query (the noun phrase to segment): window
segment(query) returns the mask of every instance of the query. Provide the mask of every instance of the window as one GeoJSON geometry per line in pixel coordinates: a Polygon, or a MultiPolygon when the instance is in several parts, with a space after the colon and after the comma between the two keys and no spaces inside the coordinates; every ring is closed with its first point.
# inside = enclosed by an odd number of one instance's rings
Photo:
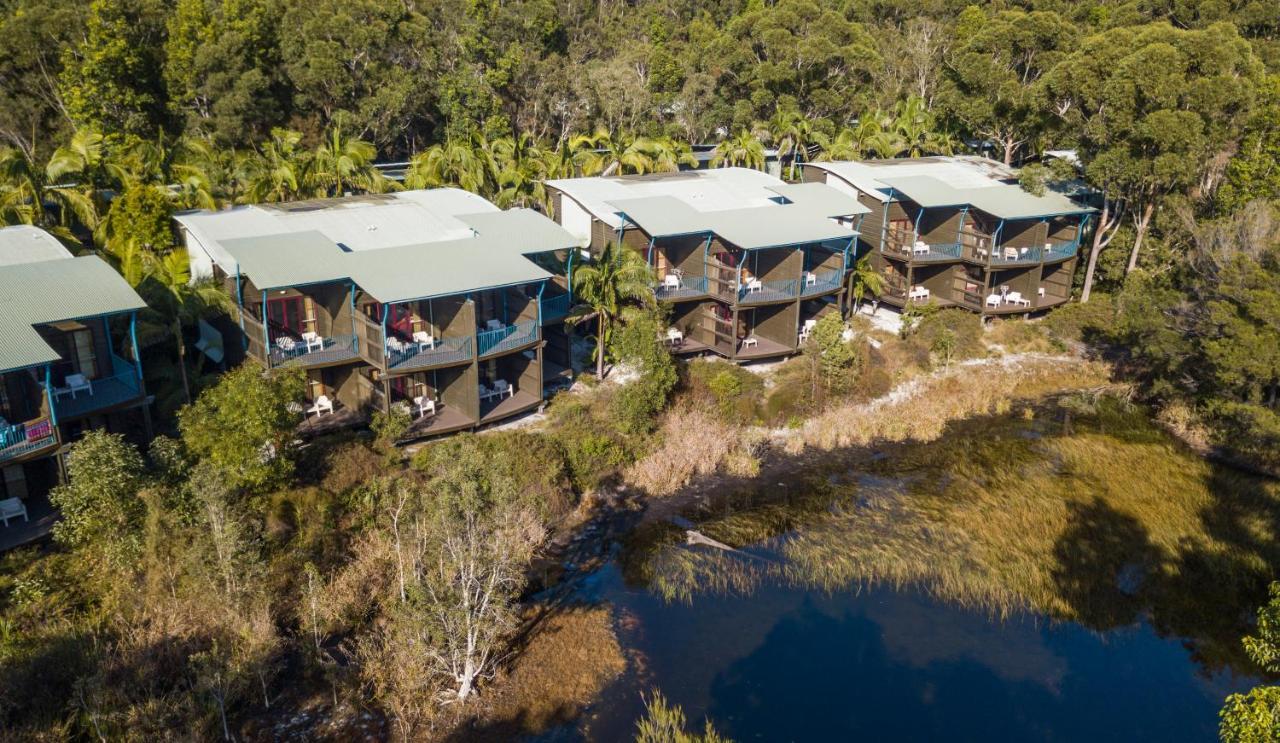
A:
{"type": "Polygon", "coordinates": [[[303,330],[303,308],[302,297],[298,296],[271,298],[267,301],[268,320],[273,340],[280,335],[298,336],[303,330]]]}

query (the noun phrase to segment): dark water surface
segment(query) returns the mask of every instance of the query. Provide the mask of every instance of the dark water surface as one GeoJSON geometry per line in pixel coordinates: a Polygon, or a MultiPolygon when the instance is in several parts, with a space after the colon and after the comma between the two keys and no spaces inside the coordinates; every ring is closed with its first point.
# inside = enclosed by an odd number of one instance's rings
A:
{"type": "Polygon", "coordinates": [[[1100,634],[1071,623],[1054,623],[1028,616],[1000,620],[912,593],[883,588],[833,595],[766,584],[748,597],[702,596],[691,605],[669,604],[643,590],[627,589],[613,564],[594,576],[585,592],[612,604],[620,614],[620,640],[636,657],[626,676],[611,686],[575,731],[557,731],[555,739],[629,740],[643,709],[640,693],[656,686],[674,703],[681,704],[694,727],[709,715],[720,733],[739,741],[956,740],[1215,740],[1217,713],[1226,694],[1251,687],[1256,681],[1222,672],[1204,675],[1177,638],[1160,638],[1146,622],[1100,634]]]}
{"type": "MultiPolygon", "coordinates": [[[[1239,571],[1228,561],[1180,562],[1184,582],[1160,582],[1154,563],[1141,568],[1143,533],[1117,528],[1106,535],[1079,534],[1069,547],[1069,586],[1084,586],[1067,596],[1079,607],[1108,607],[1085,625],[1024,612],[1002,618],[912,589],[840,587],[829,593],[802,579],[786,580],[784,542],[801,533],[832,539],[834,560],[848,553],[839,542],[843,524],[864,524],[837,518],[843,511],[892,506],[898,497],[945,498],[949,480],[976,476],[955,463],[979,462],[1040,478],[1037,487],[1093,488],[1106,469],[1080,473],[1069,467],[1039,475],[1024,467],[1056,452],[1037,443],[1105,432],[1104,452],[1141,451],[1153,464],[1150,476],[1178,483],[1179,493],[1249,491],[1255,498],[1211,500],[1199,517],[1213,527],[1224,510],[1237,517],[1246,502],[1280,510],[1280,498],[1257,495],[1257,483],[1222,473],[1175,447],[1141,415],[1130,413],[1072,423],[1050,407],[1033,416],[1015,414],[960,427],[926,449],[898,449],[891,458],[871,457],[866,466],[826,474],[798,471],[793,479],[809,476],[809,494],[789,495],[764,503],[747,498],[691,511],[690,520],[726,540],[756,545],[739,554],[683,544],[684,523],[651,525],[614,545],[615,556],[576,587],[578,600],[611,606],[629,667],[575,723],[542,736],[544,740],[630,741],[644,709],[641,695],[655,688],[682,707],[694,730],[709,718],[721,734],[737,741],[1016,740],[1055,741],[1215,740],[1219,710],[1226,695],[1255,686],[1251,664],[1238,662],[1239,640],[1257,603],[1235,591],[1214,592],[1222,577],[1239,571]],[[698,587],[669,602],[660,595],[663,581],[698,587]],[[949,447],[963,447],[960,459],[940,456],[949,447]],[[716,583],[724,575],[749,576],[741,582],[716,583]]],[[[1223,538],[1238,554],[1274,555],[1271,546],[1223,538]]],[[[1078,528],[1100,532],[1118,520],[1092,519],[1078,528]]],[[[1253,520],[1280,525],[1280,512],[1262,511],[1253,520]]],[[[1145,473],[1128,472],[1131,487],[1144,482],[1145,473]]],[[[1133,459],[1120,458],[1116,467],[1134,468],[1133,459]]]]}

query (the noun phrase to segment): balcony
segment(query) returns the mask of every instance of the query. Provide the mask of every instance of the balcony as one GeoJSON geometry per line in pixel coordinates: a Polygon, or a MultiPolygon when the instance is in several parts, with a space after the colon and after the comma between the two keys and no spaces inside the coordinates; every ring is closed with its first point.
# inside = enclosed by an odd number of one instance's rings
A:
{"type": "Polygon", "coordinates": [[[535,321],[525,321],[511,325],[503,326],[495,320],[490,320],[488,329],[478,332],[476,338],[478,357],[485,357],[518,349],[537,340],[538,334],[538,329],[535,321]]]}
{"type": "Polygon", "coordinates": [[[1047,262],[1065,260],[1075,257],[1078,251],[1079,245],[1075,240],[1069,242],[1047,243],[1043,251],[1043,260],[1047,262]]]}
{"type": "Polygon", "coordinates": [[[884,252],[899,256],[917,263],[923,263],[959,260],[962,256],[963,247],[961,243],[927,243],[920,240],[912,244],[903,244],[892,249],[887,248],[884,252]]]}
{"type": "Polygon", "coordinates": [[[58,442],[55,428],[49,419],[41,418],[18,424],[0,426],[0,462],[8,462],[28,456],[56,446],[58,442]]]}
{"type": "Polygon", "coordinates": [[[1017,247],[1007,246],[994,249],[989,257],[989,266],[1032,265],[1041,262],[1044,250],[1039,247],[1017,247]]]}
{"type": "Polygon", "coordinates": [[[541,319],[543,324],[558,322],[567,316],[572,305],[570,295],[566,293],[543,298],[540,303],[541,319]]]}
{"type": "Polygon", "coordinates": [[[52,401],[59,418],[76,418],[137,400],[141,395],[138,371],[135,365],[113,354],[111,358],[113,371],[111,375],[87,381],[86,386],[67,385],[53,389],[52,401]]]}
{"type": "Polygon", "coordinates": [[[834,269],[819,270],[812,272],[805,271],[801,293],[802,298],[822,295],[839,289],[841,285],[843,270],[832,268],[834,269]]]}
{"type": "Polygon", "coordinates": [[[699,298],[708,294],[708,280],[705,276],[699,277],[689,277],[677,276],[673,274],[670,278],[676,278],[674,282],[669,280],[655,285],[654,290],[656,298],[661,301],[675,301],[699,298]]]}
{"type": "Polygon", "coordinates": [[[288,336],[281,336],[276,338],[270,351],[270,363],[271,367],[321,365],[345,362],[356,358],[357,354],[355,337],[351,335],[329,337],[314,336],[310,341],[288,336]]]}
{"type": "Polygon", "coordinates": [[[396,372],[407,372],[465,362],[472,358],[473,348],[472,338],[468,336],[447,338],[436,341],[430,346],[420,343],[408,343],[397,349],[388,347],[386,356],[388,370],[396,372]]]}
{"type": "Polygon", "coordinates": [[[760,304],[793,300],[797,297],[800,283],[800,279],[766,280],[750,279],[744,281],[738,288],[737,297],[740,304],[760,304]]]}

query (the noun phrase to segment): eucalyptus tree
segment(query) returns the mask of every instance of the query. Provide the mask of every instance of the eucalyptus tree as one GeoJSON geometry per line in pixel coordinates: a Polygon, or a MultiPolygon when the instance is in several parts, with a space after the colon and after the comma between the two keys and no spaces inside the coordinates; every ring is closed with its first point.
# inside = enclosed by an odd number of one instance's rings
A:
{"type": "Polygon", "coordinates": [[[1045,81],[1045,97],[1064,129],[1079,133],[1079,150],[1087,178],[1114,202],[1122,202],[1135,230],[1126,272],[1135,269],[1157,207],[1169,193],[1185,193],[1197,199],[1208,198],[1222,173],[1217,164],[1235,149],[1254,108],[1256,94],[1264,76],[1262,63],[1253,55],[1250,45],[1230,24],[1216,24],[1204,30],[1185,31],[1162,23],[1138,27],[1114,28],[1086,39],[1076,52],[1059,64],[1045,81]]]}
{"type": "Polygon", "coordinates": [[[1005,164],[1012,164],[1018,152],[1036,141],[1046,124],[1040,97],[1041,78],[1069,53],[1075,45],[1077,32],[1071,23],[1052,11],[1001,11],[989,16],[977,6],[971,6],[958,17],[955,35],[961,40],[946,58],[945,74],[938,95],[939,104],[976,136],[993,141],[1001,150],[1005,164]]]}

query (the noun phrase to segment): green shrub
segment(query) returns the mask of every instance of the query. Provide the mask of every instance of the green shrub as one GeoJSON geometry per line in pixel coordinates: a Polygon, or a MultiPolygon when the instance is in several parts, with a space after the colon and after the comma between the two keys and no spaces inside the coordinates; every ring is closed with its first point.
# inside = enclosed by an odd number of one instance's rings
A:
{"type": "Polygon", "coordinates": [[[646,312],[631,316],[614,334],[614,353],[624,362],[636,370],[638,377],[627,384],[612,397],[611,406],[612,417],[622,431],[628,434],[642,434],[653,430],[659,412],[665,407],[678,381],[676,365],[669,351],[659,338],[666,325],[665,318],[658,312],[646,312]]]}
{"type": "Polygon", "coordinates": [[[760,377],[734,364],[722,361],[699,359],[690,363],[687,368],[687,386],[694,397],[712,405],[723,418],[731,422],[746,424],[755,423],[760,417],[758,402],[763,396],[764,384],[760,377]]]}
{"type": "Polygon", "coordinates": [[[1081,342],[1088,342],[1106,338],[1115,326],[1117,317],[1115,307],[1109,296],[1095,294],[1088,303],[1071,302],[1051,311],[1041,322],[1051,336],[1062,341],[1081,342]]]}
{"type": "Polygon", "coordinates": [[[983,331],[981,318],[976,314],[960,309],[943,309],[921,314],[909,331],[904,329],[907,334],[906,340],[917,348],[928,352],[945,363],[952,361],[978,357],[986,353],[982,338],[983,331]]]}

